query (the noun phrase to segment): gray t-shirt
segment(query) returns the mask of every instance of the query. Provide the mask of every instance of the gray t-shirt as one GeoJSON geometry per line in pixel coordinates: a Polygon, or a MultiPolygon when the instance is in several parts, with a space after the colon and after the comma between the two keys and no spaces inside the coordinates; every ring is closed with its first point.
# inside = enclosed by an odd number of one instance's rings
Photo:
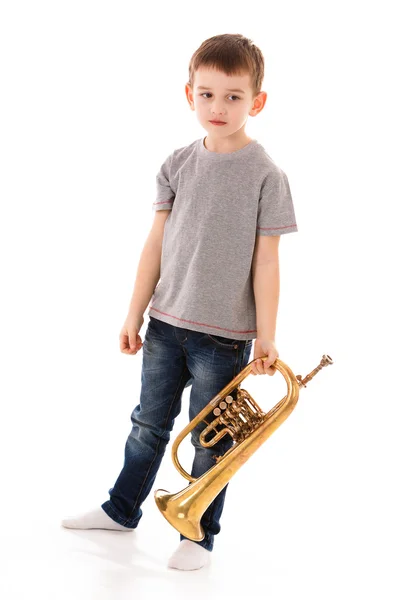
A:
{"type": "Polygon", "coordinates": [[[165,224],[162,248],[160,278],[150,303],[148,315],[175,326],[232,339],[248,340],[257,338],[256,310],[251,268],[256,235],[280,235],[298,231],[287,175],[273,161],[259,142],[254,139],[241,149],[230,153],[210,152],[204,145],[203,137],[186,146],[175,150],[166,158],[156,177],[157,192],[153,210],[171,210],[165,224]]]}

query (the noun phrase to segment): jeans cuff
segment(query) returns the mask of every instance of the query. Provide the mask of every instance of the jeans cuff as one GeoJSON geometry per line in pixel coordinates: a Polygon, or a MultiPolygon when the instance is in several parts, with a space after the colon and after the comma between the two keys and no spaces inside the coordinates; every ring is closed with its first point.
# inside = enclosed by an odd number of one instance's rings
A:
{"type": "Polygon", "coordinates": [[[107,501],[101,505],[101,508],[105,511],[107,515],[117,523],[121,525],[129,528],[134,529],[137,527],[137,522],[136,524],[130,523],[126,519],[119,516],[119,515],[112,506],[110,501],[107,501]]]}
{"type": "MultiPolygon", "coordinates": [[[[213,549],[213,540],[211,539],[206,535],[204,539],[198,542],[194,542],[203,547],[207,550],[211,552],[213,549]]],[[[180,537],[181,541],[184,539],[190,539],[188,538],[187,538],[181,534],[180,537]]],[[[193,540],[188,540],[191,541],[195,541],[193,540]]]]}

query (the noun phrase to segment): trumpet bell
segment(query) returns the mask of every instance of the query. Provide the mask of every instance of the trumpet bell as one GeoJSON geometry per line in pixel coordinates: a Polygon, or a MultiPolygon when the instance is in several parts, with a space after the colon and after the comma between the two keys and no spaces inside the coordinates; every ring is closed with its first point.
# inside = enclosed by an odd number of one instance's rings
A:
{"type": "Polygon", "coordinates": [[[189,502],[179,503],[180,498],[186,490],[183,490],[176,494],[172,494],[164,490],[158,489],[155,493],[155,501],[160,511],[167,521],[184,536],[194,541],[200,541],[204,539],[204,531],[199,521],[199,515],[195,511],[196,507],[193,507],[193,503],[189,502]],[[174,504],[178,508],[174,511],[174,504]]]}

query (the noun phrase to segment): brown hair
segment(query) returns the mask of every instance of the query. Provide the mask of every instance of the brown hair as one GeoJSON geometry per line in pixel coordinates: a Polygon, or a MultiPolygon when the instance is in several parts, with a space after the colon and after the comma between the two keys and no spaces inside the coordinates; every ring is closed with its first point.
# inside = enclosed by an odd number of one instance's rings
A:
{"type": "Polygon", "coordinates": [[[189,68],[189,79],[188,84],[193,88],[195,71],[201,66],[213,68],[222,71],[228,75],[243,75],[247,73],[250,75],[254,97],[260,92],[264,77],[264,58],[259,48],[248,38],[240,34],[221,34],[209,38],[203,42],[190,59],[189,68]]]}

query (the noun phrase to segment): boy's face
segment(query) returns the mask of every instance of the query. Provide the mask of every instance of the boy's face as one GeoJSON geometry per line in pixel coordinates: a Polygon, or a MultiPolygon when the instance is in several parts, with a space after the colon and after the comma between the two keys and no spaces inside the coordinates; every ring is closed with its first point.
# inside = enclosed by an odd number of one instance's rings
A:
{"type": "Polygon", "coordinates": [[[229,76],[223,72],[208,68],[202,67],[195,72],[193,88],[187,83],[184,89],[190,106],[195,112],[200,123],[212,137],[226,137],[243,131],[249,115],[254,116],[260,112],[266,103],[267,92],[261,92],[254,97],[249,74],[237,76],[229,76]],[[212,120],[223,121],[225,125],[213,125],[212,120]]]}

